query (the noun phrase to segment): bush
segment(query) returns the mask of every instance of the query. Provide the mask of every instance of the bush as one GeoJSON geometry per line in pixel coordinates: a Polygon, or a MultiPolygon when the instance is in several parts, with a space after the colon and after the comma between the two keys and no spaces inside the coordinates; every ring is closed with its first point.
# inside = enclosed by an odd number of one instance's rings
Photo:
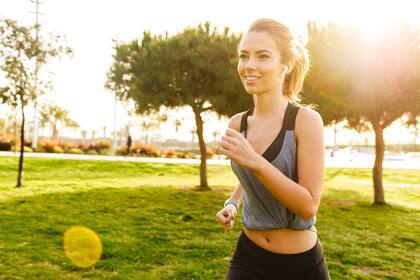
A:
{"type": "Polygon", "coordinates": [[[59,146],[57,141],[55,140],[43,140],[39,142],[37,149],[38,152],[55,153],[62,153],[63,151],[64,150],[60,147],[59,146]]]}
{"type": "Polygon", "coordinates": [[[104,148],[106,149],[101,149],[99,153],[101,155],[110,155],[111,151],[110,149],[104,148]]]}
{"type": "MultiPolygon", "coordinates": [[[[25,153],[32,152],[33,152],[33,149],[30,147],[24,146],[24,151],[25,153]]],[[[16,152],[19,153],[20,153],[20,150],[21,148],[19,143],[18,146],[16,148],[16,152]]],[[[14,151],[15,147],[16,146],[12,146],[11,149],[11,151],[14,151]]]]}
{"type": "Polygon", "coordinates": [[[98,153],[100,153],[101,150],[106,149],[110,149],[111,147],[111,142],[107,140],[98,140],[98,141],[91,143],[90,142],[89,148],[94,150],[98,153]]]}
{"type": "Polygon", "coordinates": [[[83,150],[82,150],[78,148],[70,148],[70,149],[66,151],[66,153],[73,154],[83,154],[83,150]]]}
{"type": "Polygon", "coordinates": [[[86,143],[82,143],[82,142],[78,144],[77,147],[78,148],[82,150],[83,152],[87,152],[90,148],[90,144],[86,143]]]}
{"type": "Polygon", "coordinates": [[[177,152],[173,149],[167,149],[169,150],[165,150],[162,154],[166,157],[171,158],[176,156],[177,154],[177,152]]]}
{"type": "Polygon", "coordinates": [[[177,151],[176,153],[176,157],[179,158],[187,158],[187,153],[182,151],[177,151]]]}
{"type": "Polygon", "coordinates": [[[61,148],[62,148],[65,153],[71,153],[70,150],[78,148],[77,147],[77,146],[68,142],[64,141],[60,143],[59,144],[61,148]]]}
{"type": "Polygon", "coordinates": [[[179,158],[194,158],[194,153],[191,151],[176,151],[176,157],[179,158]]]}
{"type": "Polygon", "coordinates": [[[54,146],[52,152],[53,153],[63,153],[63,149],[59,146],[54,146]]]}
{"type": "Polygon", "coordinates": [[[25,147],[32,147],[32,139],[25,139],[24,144],[25,147]]]}
{"type": "Polygon", "coordinates": [[[12,147],[12,143],[11,141],[1,140],[0,141],[0,151],[11,151],[12,147]]]}
{"type": "Polygon", "coordinates": [[[33,149],[31,147],[25,146],[24,147],[24,152],[33,152],[33,149]]]}
{"type": "Polygon", "coordinates": [[[126,146],[119,146],[121,147],[117,147],[116,151],[115,149],[115,154],[118,155],[127,155],[127,150],[126,146]]]}
{"type": "MultiPolygon", "coordinates": [[[[154,157],[158,157],[160,154],[160,153],[156,147],[154,145],[150,144],[134,144],[130,149],[130,154],[144,156],[154,157]]],[[[123,147],[126,148],[126,146],[123,147]]]]}
{"type": "Polygon", "coordinates": [[[210,148],[207,148],[207,158],[213,158],[215,155],[216,154],[214,149],[210,148]]]}
{"type": "Polygon", "coordinates": [[[87,154],[90,155],[98,155],[97,151],[95,149],[91,149],[87,151],[87,154]]]}

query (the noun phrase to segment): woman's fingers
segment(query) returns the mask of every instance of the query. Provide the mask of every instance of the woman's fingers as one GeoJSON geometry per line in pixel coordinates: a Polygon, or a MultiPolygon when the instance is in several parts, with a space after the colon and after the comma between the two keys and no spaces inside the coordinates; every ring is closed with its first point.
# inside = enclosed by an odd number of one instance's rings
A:
{"type": "Polygon", "coordinates": [[[228,138],[223,138],[224,136],[222,138],[220,143],[221,147],[227,150],[233,150],[236,145],[233,141],[229,140],[230,141],[226,140],[228,138]]]}
{"type": "Polygon", "coordinates": [[[230,206],[228,207],[226,207],[222,210],[216,215],[217,219],[218,222],[225,227],[226,230],[228,230],[233,224],[234,219],[236,214],[236,210],[235,212],[230,206]]]}
{"type": "Polygon", "coordinates": [[[225,227],[226,232],[227,231],[231,231],[233,229],[234,221],[235,220],[231,220],[225,227]]]}

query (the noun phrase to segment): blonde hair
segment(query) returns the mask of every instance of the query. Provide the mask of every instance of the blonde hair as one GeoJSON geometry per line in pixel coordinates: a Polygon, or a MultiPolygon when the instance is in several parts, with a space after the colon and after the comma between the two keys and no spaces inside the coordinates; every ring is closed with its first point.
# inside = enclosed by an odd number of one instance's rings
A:
{"type": "Polygon", "coordinates": [[[281,62],[289,66],[289,72],[285,77],[283,84],[283,95],[294,103],[298,104],[301,100],[300,93],[303,87],[304,78],[309,69],[309,55],[302,43],[295,40],[290,30],[286,25],[271,19],[263,18],[254,21],[246,33],[253,32],[253,31],[258,32],[264,31],[270,34],[273,38],[277,46],[281,56],[281,62]]]}

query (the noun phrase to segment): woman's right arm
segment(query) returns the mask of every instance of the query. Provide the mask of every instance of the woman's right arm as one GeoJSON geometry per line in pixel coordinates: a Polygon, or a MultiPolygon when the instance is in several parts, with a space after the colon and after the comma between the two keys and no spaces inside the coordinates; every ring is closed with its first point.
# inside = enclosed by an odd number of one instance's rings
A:
{"type": "Polygon", "coordinates": [[[240,205],[242,200],[243,189],[241,183],[238,183],[238,185],[233,192],[230,198],[234,198],[235,200],[239,201],[240,205]]]}

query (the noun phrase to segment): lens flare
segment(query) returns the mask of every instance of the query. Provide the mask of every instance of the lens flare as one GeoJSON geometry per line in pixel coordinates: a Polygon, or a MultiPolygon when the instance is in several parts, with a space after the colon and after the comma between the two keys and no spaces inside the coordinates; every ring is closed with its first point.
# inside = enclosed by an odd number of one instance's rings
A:
{"type": "Polygon", "coordinates": [[[73,226],[66,230],[64,234],[64,252],[67,258],[75,265],[79,267],[85,268],[93,266],[100,258],[102,253],[102,244],[100,239],[96,232],[86,227],[82,226],[73,226]]]}

